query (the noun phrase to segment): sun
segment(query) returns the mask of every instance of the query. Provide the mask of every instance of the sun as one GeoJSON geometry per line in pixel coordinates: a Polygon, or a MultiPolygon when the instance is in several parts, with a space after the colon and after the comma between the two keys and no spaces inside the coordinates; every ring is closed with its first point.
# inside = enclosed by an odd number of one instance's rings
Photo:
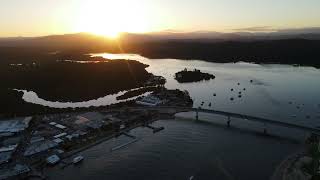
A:
{"type": "Polygon", "coordinates": [[[118,37],[119,33],[123,32],[142,33],[148,31],[148,17],[145,10],[143,5],[143,1],[138,2],[131,0],[82,0],[80,6],[75,26],[75,32],[88,32],[109,37],[110,38],[114,38],[118,37]]]}
{"type": "Polygon", "coordinates": [[[104,25],[97,23],[99,24],[90,24],[90,27],[85,28],[81,28],[80,31],[83,32],[87,32],[92,33],[98,35],[106,36],[106,37],[114,39],[117,38],[122,31],[123,30],[118,29],[113,26],[109,25],[104,25]]]}

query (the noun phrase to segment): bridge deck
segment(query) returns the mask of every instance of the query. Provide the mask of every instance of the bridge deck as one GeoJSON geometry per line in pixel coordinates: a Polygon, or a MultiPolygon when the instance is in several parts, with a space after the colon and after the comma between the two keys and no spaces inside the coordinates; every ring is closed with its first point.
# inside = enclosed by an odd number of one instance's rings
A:
{"type": "MultiPolygon", "coordinates": [[[[320,129],[297,124],[284,122],[272,120],[264,118],[257,117],[240,114],[227,112],[221,111],[212,110],[200,109],[198,112],[210,113],[215,114],[227,116],[236,118],[240,118],[245,119],[249,121],[258,122],[268,124],[285,127],[289,128],[293,128],[311,132],[315,132],[320,133],[320,129]]],[[[196,111],[198,110],[192,107],[193,111],[196,111]]]]}
{"type": "Polygon", "coordinates": [[[229,117],[245,119],[249,121],[262,123],[285,127],[290,128],[299,129],[305,131],[317,133],[320,133],[320,129],[292,123],[284,122],[263,118],[252,116],[235,113],[228,112],[222,111],[213,110],[205,109],[194,108],[182,107],[168,107],[160,106],[158,107],[143,107],[143,109],[154,109],[156,110],[163,109],[161,110],[166,109],[170,110],[174,109],[178,111],[184,112],[185,111],[194,111],[208,113],[226,116],[229,117]]]}

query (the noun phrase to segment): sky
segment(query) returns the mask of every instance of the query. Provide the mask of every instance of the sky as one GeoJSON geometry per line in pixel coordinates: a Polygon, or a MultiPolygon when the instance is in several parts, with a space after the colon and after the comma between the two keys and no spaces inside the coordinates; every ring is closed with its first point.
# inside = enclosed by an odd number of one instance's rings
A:
{"type": "Polygon", "coordinates": [[[37,36],[55,34],[62,34],[80,32],[88,32],[107,35],[114,36],[120,32],[128,32],[141,33],[166,30],[191,31],[217,31],[226,32],[240,30],[261,31],[269,29],[282,29],[316,27],[320,27],[320,0],[0,0],[0,37],[19,36],[37,36]]]}

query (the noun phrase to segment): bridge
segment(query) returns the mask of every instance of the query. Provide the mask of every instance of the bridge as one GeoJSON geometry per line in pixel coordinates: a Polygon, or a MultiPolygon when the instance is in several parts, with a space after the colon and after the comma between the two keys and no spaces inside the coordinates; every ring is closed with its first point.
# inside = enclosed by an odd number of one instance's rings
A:
{"type": "Polygon", "coordinates": [[[267,131],[267,125],[271,125],[283,127],[296,129],[312,133],[320,134],[320,129],[318,128],[291,123],[278,121],[269,119],[252,116],[241,114],[222,111],[206,109],[198,108],[185,107],[169,106],[161,106],[151,107],[145,106],[147,107],[135,107],[130,109],[151,110],[166,110],[171,111],[169,110],[174,110],[177,112],[187,112],[192,111],[196,112],[195,120],[199,120],[199,112],[220,115],[227,117],[227,119],[226,124],[229,128],[231,124],[231,118],[243,119],[244,120],[258,123],[262,123],[264,125],[264,129],[263,130],[266,135],[267,131]]]}

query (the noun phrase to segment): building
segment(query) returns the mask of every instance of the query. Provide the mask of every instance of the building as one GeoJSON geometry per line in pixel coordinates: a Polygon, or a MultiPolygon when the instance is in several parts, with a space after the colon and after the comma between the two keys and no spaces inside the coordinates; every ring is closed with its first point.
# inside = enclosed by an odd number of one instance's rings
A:
{"type": "Polygon", "coordinates": [[[9,162],[12,156],[12,155],[15,151],[18,145],[16,143],[15,145],[11,145],[5,146],[0,148],[0,164],[7,163],[9,162]]]}
{"type": "Polygon", "coordinates": [[[67,133],[61,133],[59,134],[54,136],[54,138],[59,138],[63,137],[67,135],[67,133]]]}
{"type": "Polygon", "coordinates": [[[5,146],[0,148],[0,153],[3,152],[14,151],[17,147],[19,145],[15,144],[17,145],[13,145],[5,146]]]}
{"type": "Polygon", "coordinates": [[[0,138],[3,137],[9,137],[14,135],[14,133],[8,132],[3,132],[5,133],[0,133],[0,138]]]}
{"type": "Polygon", "coordinates": [[[32,136],[30,142],[31,144],[43,141],[45,140],[45,138],[41,136],[32,136]]]}
{"type": "Polygon", "coordinates": [[[44,140],[46,141],[37,142],[39,143],[34,143],[29,145],[24,153],[24,156],[32,156],[32,155],[46,151],[50,149],[58,146],[58,144],[56,142],[48,140],[44,140]]]}
{"type": "Polygon", "coordinates": [[[58,156],[54,154],[55,155],[52,155],[47,158],[46,157],[46,162],[51,165],[53,165],[59,162],[60,160],[59,156],[58,156]]]}
{"type": "Polygon", "coordinates": [[[0,164],[8,163],[10,160],[12,156],[13,152],[14,151],[9,151],[7,152],[1,152],[0,155],[0,164]]]}
{"type": "Polygon", "coordinates": [[[55,127],[63,130],[67,128],[66,127],[60,124],[56,124],[55,127]]]}
{"type": "Polygon", "coordinates": [[[147,95],[149,96],[146,96],[142,98],[141,99],[136,101],[136,104],[148,106],[156,106],[160,104],[162,104],[162,102],[159,98],[152,95],[147,95]]]}
{"type": "Polygon", "coordinates": [[[16,176],[25,174],[31,171],[31,169],[26,165],[17,164],[11,169],[1,171],[0,169],[0,179],[15,179],[18,177],[14,178],[16,176]]]}
{"type": "Polygon", "coordinates": [[[80,134],[76,133],[72,133],[74,134],[68,135],[67,134],[66,139],[70,141],[74,139],[76,139],[80,137],[80,134]]]}
{"type": "Polygon", "coordinates": [[[29,127],[29,124],[32,118],[33,117],[28,117],[24,118],[19,118],[8,120],[0,121],[0,134],[11,133],[17,133],[24,130],[29,127]]]}
{"type": "Polygon", "coordinates": [[[15,136],[13,137],[9,137],[2,141],[2,145],[5,146],[17,144],[19,144],[21,140],[21,137],[19,136],[15,136]]]}
{"type": "Polygon", "coordinates": [[[50,122],[49,125],[50,125],[63,130],[67,128],[68,127],[66,127],[63,125],[59,124],[55,122],[50,122]]]}
{"type": "Polygon", "coordinates": [[[52,141],[58,144],[60,144],[64,142],[62,139],[58,138],[57,138],[53,140],[52,141]]]}
{"type": "Polygon", "coordinates": [[[55,122],[51,122],[48,124],[54,126],[58,123],[55,122]]]}
{"type": "Polygon", "coordinates": [[[82,129],[98,129],[102,128],[106,124],[104,120],[105,119],[105,115],[102,114],[97,112],[89,112],[76,116],[76,118],[74,122],[75,125],[82,127],[82,129]]]}

